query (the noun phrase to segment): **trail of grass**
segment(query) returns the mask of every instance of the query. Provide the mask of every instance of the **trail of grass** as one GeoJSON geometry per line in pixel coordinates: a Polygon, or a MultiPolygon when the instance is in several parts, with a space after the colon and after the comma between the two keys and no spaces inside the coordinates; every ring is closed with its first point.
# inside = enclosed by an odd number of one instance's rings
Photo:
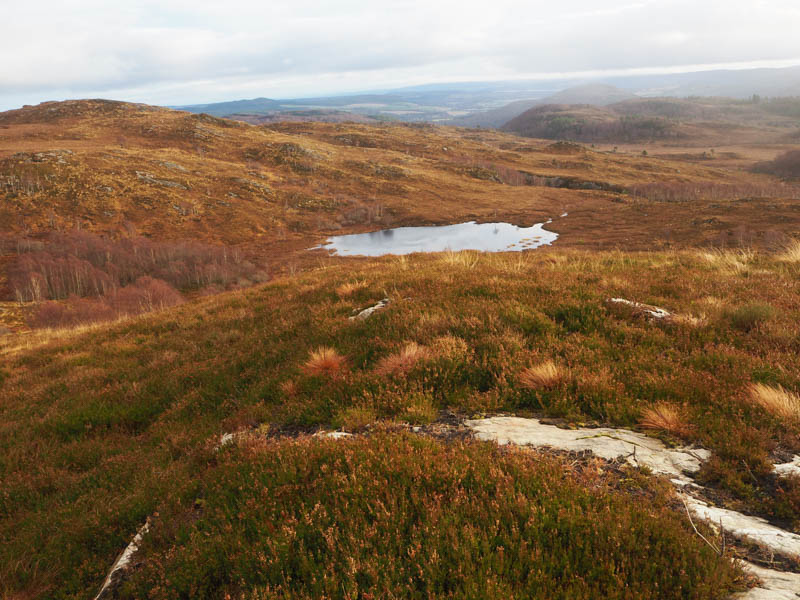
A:
{"type": "MultiPolygon", "coordinates": [[[[146,517],[156,512],[190,520],[196,500],[212,492],[215,509],[223,510],[245,467],[210,451],[219,433],[255,426],[308,430],[350,423],[361,428],[371,420],[429,420],[439,409],[450,408],[469,414],[504,410],[633,427],[651,406],[676,406],[688,426],[678,433],[716,453],[700,475],[737,505],[790,524],[800,513],[800,488],[796,481],[777,482],[770,474],[770,453],[779,449],[800,453],[800,425],[783,421],[750,402],[750,384],[760,383],[796,393],[800,386],[796,363],[800,317],[797,302],[800,273],[797,265],[755,254],[745,270],[734,270],[691,253],[645,254],[534,253],[524,262],[516,256],[480,256],[465,262],[435,255],[361,262],[356,274],[348,262],[250,290],[195,301],[171,310],[74,335],[39,341],[9,354],[0,369],[0,521],[0,594],[26,593],[66,598],[86,597],[146,517]],[[651,323],[603,301],[612,295],[657,305],[678,313],[705,317],[698,323],[651,323]],[[558,364],[564,376],[545,386],[521,386],[524,369],[549,361],[558,364]],[[305,368],[313,350],[332,348],[344,361],[336,374],[305,368]],[[768,315],[747,327],[737,327],[731,312],[754,301],[772,308],[768,315]],[[347,320],[353,309],[371,305],[389,293],[393,303],[364,322],[347,320]],[[341,287],[356,278],[360,284],[342,295],[341,287]],[[410,343],[426,349],[406,357],[410,343]],[[402,368],[386,368],[403,357],[402,368]]],[[[264,592],[275,580],[250,579],[247,545],[236,528],[247,524],[231,512],[233,554],[220,573],[225,586],[264,592]]],[[[157,553],[174,543],[191,563],[190,524],[177,523],[159,539],[157,553]]],[[[262,481],[281,495],[286,509],[300,510],[301,489],[270,470],[286,487],[262,481]]],[[[279,446],[265,449],[259,464],[269,463],[269,456],[298,456],[279,446]]],[[[387,456],[411,442],[387,438],[381,440],[387,456]]],[[[669,567],[669,552],[649,553],[656,566],[669,567]]],[[[157,581],[159,559],[154,558],[142,581],[157,581]]],[[[567,553],[564,568],[585,564],[567,553]]],[[[489,516],[475,517],[483,530],[493,525],[489,516]]],[[[688,557],[700,547],[681,540],[688,557]]],[[[512,576],[494,582],[517,589],[512,576]]],[[[427,449],[438,457],[451,449],[427,449]]],[[[296,587],[296,598],[312,592],[296,587]]],[[[657,522],[647,535],[659,536],[657,522]]]]}

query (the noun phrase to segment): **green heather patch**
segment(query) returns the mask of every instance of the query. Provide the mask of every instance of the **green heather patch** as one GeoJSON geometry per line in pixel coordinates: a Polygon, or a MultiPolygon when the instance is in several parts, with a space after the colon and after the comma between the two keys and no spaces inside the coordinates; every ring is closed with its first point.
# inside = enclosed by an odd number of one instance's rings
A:
{"type": "Polygon", "coordinates": [[[381,433],[369,438],[343,442],[302,439],[295,441],[260,441],[222,451],[217,465],[208,473],[192,507],[174,504],[162,512],[144,551],[144,564],[120,595],[132,598],[214,598],[226,595],[247,598],[514,598],[725,598],[733,586],[737,572],[699,540],[682,517],[665,506],[669,496],[656,486],[640,487],[627,478],[625,485],[637,487],[635,496],[619,492],[619,478],[592,476],[591,483],[558,459],[533,459],[523,452],[502,451],[487,443],[447,444],[413,436],[381,433]]]}
{"type": "MultiPolygon", "coordinates": [[[[191,505],[212,477],[235,477],[235,463],[219,471],[211,448],[222,433],[261,426],[266,431],[313,431],[320,428],[368,429],[369,420],[427,424],[446,408],[468,415],[484,412],[530,413],[633,427],[647,408],[660,403],[680,407],[688,426],[685,440],[707,447],[716,454],[701,473],[729,503],[798,528],[800,485],[788,479],[777,484],[768,469],[775,451],[800,453],[800,424],[784,422],[754,407],[747,393],[751,383],[778,385],[792,393],[800,391],[797,356],[800,351],[800,269],[762,254],[748,258],[748,276],[713,264],[694,253],[640,254],[536,251],[521,261],[517,255],[417,256],[329,263],[324,268],[255,288],[197,300],[171,309],[41,343],[32,349],[6,350],[0,393],[0,595],[36,594],[59,598],[83,597],[99,585],[110,565],[148,515],[191,505]],[[658,303],[678,314],[698,317],[697,321],[653,322],[606,307],[606,298],[617,297],[658,303]],[[523,370],[550,360],[565,374],[552,386],[530,389],[519,384],[523,370]],[[346,360],[334,378],[304,368],[313,351],[330,347],[346,360]],[[757,313],[756,326],[734,326],[730,312],[751,304],[772,307],[766,321],[757,313]],[[393,302],[365,321],[348,321],[352,310],[370,306],[388,294],[393,302]],[[413,343],[424,349],[414,362],[402,353],[413,343]],[[348,296],[341,287],[354,281],[365,282],[348,296]]],[[[646,554],[656,567],[668,569],[667,550],[646,554]]],[[[299,495],[283,499],[287,511],[300,510],[305,501],[299,495]]],[[[381,441],[392,457],[391,444],[412,444],[389,437],[381,441]]],[[[276,593],[271,579],[260,583],[264,595],[276,593]]],[[[496,589],[523,589],[500,577],[496,589]]],[[[564,567],[579,571],[567,553],[564,567]]],[[[311,591],[293,587],[300,598],[311,591]]]]}

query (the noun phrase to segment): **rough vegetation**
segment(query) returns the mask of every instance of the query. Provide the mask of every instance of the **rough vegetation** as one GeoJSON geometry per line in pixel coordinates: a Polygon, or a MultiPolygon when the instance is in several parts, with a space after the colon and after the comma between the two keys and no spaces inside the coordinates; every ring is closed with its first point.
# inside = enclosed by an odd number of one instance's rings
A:
{"type": "MultiPolygon", "coordinates": [[[[581,454],[523,453],[476,441],[460,425],[464,418],[501,414],[541,417],[562,427],[626,426],[673,443],[696,444],[712,453],[696,476],[722,507],[745,511],[800,532],[800,478],[772,471],[800,453],[798,350],[800,341],[797,193],[791,183],[751,168],[777,151],[734,159],[677,158],[520,138],[497,132],[386,124],[278,123],[263,127],[125,103],[82,101],[40,105],[0,114],[0,287],[6,299],[0,309],[0,427],[0,596],[12,598],[93,598],[121,550],[149,522],[130,571],[112,593],[121,598],[359,598],[400,597],[725,598],[748,583],[731,558],[740,554],[701,523],[696,531],[670,486],[647,471],[581,454]],[[357,232],[398,225],[504,220],[527,225],[548,220],[561,237],[550,250],[490,255],[472,252],[345,260],[308,250],[333,232],[357,232]],[[655,308],[670,318],[643,318],[655,308]]],[[[798,572],[797,562],[783,557],[776,566],[798,572]]],[[[776,558],[749,548],[770,567],[776,558]]]]}
{"type": "MultiPolygon", "coordinates": [[[[9,593],[34,592],[72,598],[99,584],[115,556],[150,515],[160,514],[153,539],[142,547],[143,566],[127,589],[131,596],[152,585],[156,596],[221,594],[225,590],[268,596],[282,589],[302,597],[326,590],[343,563],[363,565],[344,579],[346,589],[378,593],[396,581],[379,570],[378,553],[401,572],[429,562],[403,559],[377,524],[374,537],[350,543],[362,526],[356,511],[336,529],[317,528],[342,514],[345,501],[385,516],[387,527],[403,530],[410,544],[439,518],[438,506],[458,506],[423,556],[441,555],[442,562],[428,565],[437,589],[467,596],[479,583],[467,573],[475,560],[485,570],[505,552],[514,565],[523,546],[540,558],[539,586],[555,585],[548,574],[593,563],[598,568],[576,583],[575,595],[613,592],[621,580],[638,591],[672,576],[677,554],[665,549],[674,542],[688,574],[680,589],[691,597],[714,597],[730,583],[730,572],[703,552],[703,541],[687,533],[687,522],[662,512],[656,521],[639,517],[636,497],[625,499],[613,492],[532,492],[554,465],[527,466],[517,496],[479,505],[487,479],[469,483],[434,458],[456,452],[445,442],[416,442],[389,434],[339,450],[325,443],[286,440],[281,435],[338,426],[347,419],[362,429],[372,421],[388,427],[438,418],[439,411],[536,413],[569,421],[634,426],[657,404],[681,407],[683,439],[713,450],[700,475],[731,508],[744,508],[795,529],[800,508],[800,481],[776,478],[770,470],[775,457],[800,452],[800,424],[762,410],[750,399],[754,383],[797,394],[798,274],[795,264],[760,254],[750,255],[744,272],[692,252],[657,254],[561,252],[476,256],[460,262],[446,256],[390,258],[360,263],[358,287],[343,297],[336,290],[353,281],[352,265],[325,266],[305,275],[201,300],[109,327],[6,344],[2,386],[2,537],[0,577],[9,593]],[[634,502],[621,512],[627,525],[554,554],[535,531],[514,528],[522,498],[548,505],[561,503],[565,530],[585,531],[569,515],[580,506],[591,523],[616,521],[599,517],[610,503],[634,502]],[[606,297],[624,296],[704,318],[702,326],[634,319],[606,308],[606,297]],[[646,555],[652,570],[594,556],[594,539],[632,559],[630,528],[660,551],[646,555]],[[245,461],[237,450],[214,451],[220,434],[255,427],[264,437],[245,461]],[[769,317],[748,328],[731,327],[730,309],[755,301],[773,308],[769,317]],[[520,385],[528,368],[552,360],[562,366],[560,380],[530,388],[520,385]],[[391,289],[393,303],[364,321],[348,321],[353,309],[373,303],[391,289]],[[339,555],[338,561],[285,562],[291,548],[339,555]],[[477,537],[453,547],[446,532],[469,520],[477,537]],[[388,478],[401,490],[389,506],[369,487],[388,478]],[[431,479],[417,489],[404,478],[421,467],[431,479]],[[326,493],[335,481],[347,482],[348,497],[326,493]],[[413,507],[423,529],[403,529],[413,507]],[[325,475],[313,485],[301,474],[310,470],[325,475]],[[457,580],[437,579],[446,565],[457,580]],[[259,554],[248,551],[254,539],[265,545],[259,554]],[[419,443],[419,453],[396,462],[419,443]],[[711,591],[691,581],[715,582],[711,591]],[[264,538],[271,527],[282,537],[264,538]]],[[[526,459],[497,463],[488,448],[468,446],[462,459],[497,474],[497,486],[526,459]]],[[[511,592],[528,589],[520,571],[484,582],[511,592]]]]}

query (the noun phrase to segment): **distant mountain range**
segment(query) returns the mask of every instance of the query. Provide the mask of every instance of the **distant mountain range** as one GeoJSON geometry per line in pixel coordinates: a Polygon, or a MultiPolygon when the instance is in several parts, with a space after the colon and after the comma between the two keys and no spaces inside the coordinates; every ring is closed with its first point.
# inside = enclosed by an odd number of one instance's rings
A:
{"type": "Polygon", "coordinates": [[[591,79],[566,78],[554,80],[475,82],[433,84],[350,95],[276,100],[264,98],[173,107],[191,112],[258,122],[305,119],[342,121],[349,112],[356,121],[373,120],[420,121],[471,127],[499,127],[529,109],[544,104],[584,104],[604,106],[635,98],[660,97],[686,98],[695,96],[710,97],[748,98],[757,95],[764,97],[800,96],[800,66],[777,69],[724,70],[657,75],[615,76],[591,79]]]}

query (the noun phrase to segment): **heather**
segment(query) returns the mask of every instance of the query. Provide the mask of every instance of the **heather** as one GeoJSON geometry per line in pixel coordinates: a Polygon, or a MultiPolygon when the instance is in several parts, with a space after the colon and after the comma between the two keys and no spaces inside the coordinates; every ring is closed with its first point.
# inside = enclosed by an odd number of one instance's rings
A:
{"type": "Polygon", "coordinates": [[[366,439],[339,442],[309,439],[251,442],[223,450],[198,490],[194,508],[177,505],[159,514],[159,532],[149,541],[146,563],[121,593],[121,597],[206,598],[230,595],[251,598],[487,598],[724,598],[735,582],[736,572],[706,546],[698,545],[683,518],[668,507],[668,493],[638,477],[626,485],[619,476],[597,476],[553,458],[533,459],[522,452],[503,451],[484,443],[444,443],[408,434],[379,433],[366,439]],[[640,498],[619,491],[625,485],[640,498]]]}
{"type": "MultiPolygon", "coordinates": [[[[310,597],[330,582],[323,567],[288,562],[289,548],[315,548],[324,555],[327,542],[308,528],[291,537],[275,514],[324,525],[322,514],[345,514],[332,486],[378,516],[379,482],[396,482],[398,509],[388,517],[390,526],[415,540],[411,517],[431,520],[444,537],[451,524],[436,520],[435,502],[451,500],[453,529],[474,526],[477,549],[460,540],[445,563],[454,571],[489,564],[489,549],[502,547],[512,565],[524,560],[523,544],[541,548],[540,586],[552,585],[557,573],[581,574],[574,595],[611,592],[610,565],[596,558],[595,537],[559,556],[540,524],[520,538],[510,524],[527,514],[507,496],[518,489],[547,508],[561,502],[565,528],[584,533],[576,506],[598,524],[612,508],[658,552],[640,552],[626,532],[603,528],[607,548],[629,549],[619,577],[642,590],[649,572],[666,586],[679,552],[688,572],[726,589],[730,573],[703,557],[704,541],[687,533],[685,521],[658,509],[659,521],[637,521],[642,505],[618,486],[601,495],[548,489],[550,462],[523,468],[524,458],[499,458],[481,443],[453,450],[454,440],[427,441],[374,433],[451,418],[504,412],[627,427],[642,425],[668,441],[698,444],[714,452],[699,475],[725,506],[749,511],[796,531],[800,505],[798,480],[775,478],[771,464],[800,451],[800,424],[782,416],[782,406],[794,406],[798,389],[798,263],[757,252],[584,253],[540,251],[516,255],[448,254],[371,260],[321,261],[313,270],[262,285],[189,302],[118,323],[70,332],[41,332],[4,340],[0,396],[0,535],[9,542],[0,547],[0,576],[5,593],[81,597],[100,583],[113,559],[147,517],[159,514],[152,539],[141,552],[146,566],[130,584],[129,593],[157,583],[162,597],[190,595],[194,577],[206,595],[310,597]],[[457,473],[439,471],[438,461],[468,467],[472,460],[498,472],[464,490],[481,497],[489,489],[504,489],[498,505],[461,498],[457,473]],[[666,308],[676,317],[661,323],[606,300],[617,296],[666,308]],[[304,439],[307,434],[336,427],[367,433],[367,439],[338,445],[304,439]],[[255,447],[213,449],[224,432],[255,431],[255,447]],[[294,572],[314,573],[320,588],[278,585],[294,572]],[[350,321],[347,317],[389,295],[390,304],[367,320],[350,321]],[[273,569],[255,569],[261,555],[250,550],[255,538],[273,569]],[[402,469],[418,470],[431,474],[406,481],[402,469]],[[399,456],[422,443],[418,461],[399,456]],[[637,553],[646,555],[654,567],[642,573],[637,553]],[[506,473],[523,473],[516,489],[506,473]],[[352,453],[353,467],[335,463],[352,453]],[[178,565],[192,576],[172,578],[178,565]]],[[[373,576],[345,581],[377,594],[394,580],[378,569],[380,548],[399,570],[413,568],[379,530],[373,546],[346,546],[362,524],[364,508],[332,539],[337,560],[321,561],[341,574],[348,556],[373,576]]],[[[523,596],[527,579],[511,565],[496,575],[497,590],[523,596]]],[[[687,583],[686,597],[710,597],[701,584],[687,583]]],[[[461,595],[486,593],[465,575],[461,595]]],[[[426,553],[449,547],[435,535],[426,553]]]]}

